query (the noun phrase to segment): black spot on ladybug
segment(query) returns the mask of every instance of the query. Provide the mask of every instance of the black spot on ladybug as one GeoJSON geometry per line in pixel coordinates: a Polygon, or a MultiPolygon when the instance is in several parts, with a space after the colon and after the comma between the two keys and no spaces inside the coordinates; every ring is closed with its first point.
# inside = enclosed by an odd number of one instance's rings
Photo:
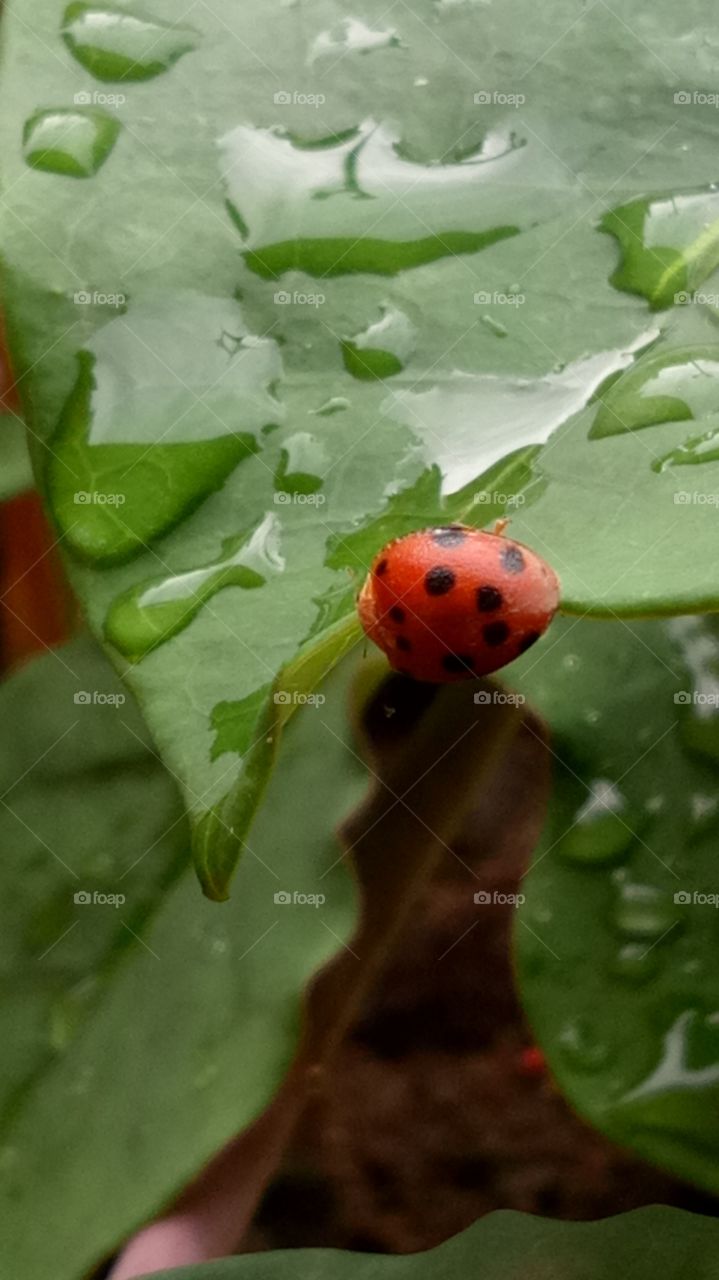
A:
{"type": "Polygon", "coordinates": [[[490,612],[499,609],[502,605],[503,601],[501,593],[494,587],[490,586],[482,586],[477,589],[476,594],[477,607],[480,612],[490,612]]]}
{"type": "Polygon", "coordinates": [[[433,530],[431,535],[432,541],[441,546],[450,547],[458,546],[466,540],[467,533],[461,526],[453,525],[448,526],[439,528],[433,530]]]}
{"type": "Polygon", "coordinates": [[[451,569],[445,566],[438,565],[430,569],[425,576],[424,583],[426,592],[431,595],[443,595],[450,591],[455,585],[455,575],[451,569]]]}
{"type": "Polygon", "coordinates": [[[522,639],[519,646],[519,652],[523,653],[531,647],[540,637],[540,632],[533,631],[525,635],[522,639]]]}
{"type": "Polygon", "coordinates": [[[524,557],[519,547],[510,543],[505,543],[501,550],[500,557],[502,563],[507,572],[515,574],[520,573],[525,569],[525,562],[524,557]]]}
{"type": "Polygon", "coordinates": [[[382,576],[386,573],[388,566],[388,562],[386,558],[384,558],[377,564],[374,571],[376,576],[382,576]]]}
{"type": "Polygon", "coordinates": [[[470,655],[446,654],[442,660],[443,669],[447,672],[453,674],[457,674],[465,672],[469,674],[472,670],[472,659],[470,655]]]}
{"type": "Polygon", "coordinates": [[[389,611],[389,615],[392,620],[401,625],[405,620],[405,611],[399,606],[393,606],[389,611]]]}
{"type": "Polygon", "coordinates": [[[492,646],[497,646],[503,644],[508,638],[510,633],[508,625],[504,622],[498,621],[487,624],[483,629],[483,635],[486,643],[492,646]]]}
{"type": "Polygon", "coordinates": [[[411,641],[403,635],[399,635],[396,639],[396,643],[397,647],[400,651],[407,652],[411,651],[412,647],[411,641]]]}

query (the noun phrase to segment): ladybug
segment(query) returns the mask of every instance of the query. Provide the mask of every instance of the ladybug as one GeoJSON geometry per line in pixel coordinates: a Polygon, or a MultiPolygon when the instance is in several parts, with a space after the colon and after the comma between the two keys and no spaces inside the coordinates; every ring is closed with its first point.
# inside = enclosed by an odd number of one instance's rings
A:
{"type": "Polygon", "coordinates": [[[366,633],[382,649],[396,671],[420,681],[443,682],[479,677],[500,668],[524,653],[546,630],[559,604],[559,582],[553,570],[535,552],[502,534],[505,521],[492,533],[456,523],[417,531],[390,542],[375,558],[357,601],[360,619],[366,633]]]}

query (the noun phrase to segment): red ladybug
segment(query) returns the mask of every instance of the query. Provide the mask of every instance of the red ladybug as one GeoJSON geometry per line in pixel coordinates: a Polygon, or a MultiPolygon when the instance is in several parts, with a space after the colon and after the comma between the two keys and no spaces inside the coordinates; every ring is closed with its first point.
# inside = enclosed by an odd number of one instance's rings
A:
{"type": "Polygon", "coordinates": [[[505,536],[457,524],[416,531],[390,543],[376,556],[358,599],[359,616],[366,633],[383,650],[396,671],[422,681],[441,682],[482,676],[509,663],[531,646],[548,627],[559,602],[559,582],[553,570],[533,551],[505,536]]]}

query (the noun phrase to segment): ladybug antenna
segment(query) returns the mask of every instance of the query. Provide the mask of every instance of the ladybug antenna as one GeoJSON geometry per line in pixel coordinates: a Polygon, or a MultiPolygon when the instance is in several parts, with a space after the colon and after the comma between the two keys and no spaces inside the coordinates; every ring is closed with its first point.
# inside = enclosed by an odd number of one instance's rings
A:
{"type": "Polygon", "coordinates": [[[497,536],[502,536],[510,523],[509,517],[503,517],[495,521],[494,527],[492,533],[497,536]]]}

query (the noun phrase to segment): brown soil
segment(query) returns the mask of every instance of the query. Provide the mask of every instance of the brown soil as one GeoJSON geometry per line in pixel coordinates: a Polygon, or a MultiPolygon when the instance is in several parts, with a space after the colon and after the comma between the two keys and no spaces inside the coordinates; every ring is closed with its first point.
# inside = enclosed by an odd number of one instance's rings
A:
{"type": "Polygon", "coordinates": [[[717,1215],[718,1201],[636,1160],[592,1131],[570,1110],[531,1049],[532,1039],[518,1003],[510,962],[511,907],[485,906],[480,918],[472,896],[479,887],[514,892],[535,840],[548,754],[530,728],[524,729],[492,790],[473,813],[394,950],[379,990],[345,1039],[333,1071],[307,1109],[289,1155],[265,1198],[245,1249],[322,1246],[406,1253],[434,1246],[494,1209],[509,1208],[563,1219],[593,1219],[658,1201],[717,1215]],[[480,884],[466,867],[480,873],[480,884]]]}

